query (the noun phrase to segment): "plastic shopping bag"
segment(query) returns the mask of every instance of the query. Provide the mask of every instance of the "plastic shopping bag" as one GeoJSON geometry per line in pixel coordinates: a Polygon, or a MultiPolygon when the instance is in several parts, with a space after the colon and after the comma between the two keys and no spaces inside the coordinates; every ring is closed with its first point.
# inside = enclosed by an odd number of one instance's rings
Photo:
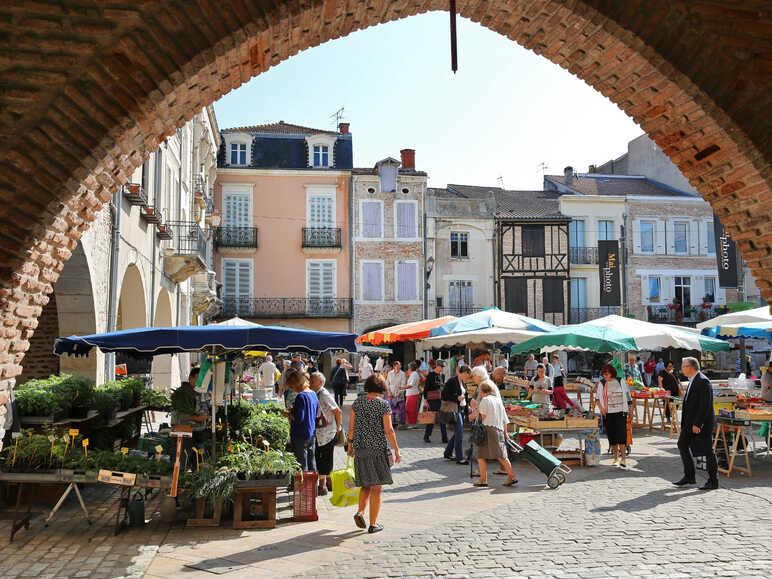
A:
{"type": "Polygon", "coordinates": [[[345,507],[358,504],[360,490],[355,484],[355,473],[351,457],[348,457],[347,463],[345,468],[340,470],[331,471],[332,486],[333,488],[330,500],[333,506],[340,507],[345,507]]]}

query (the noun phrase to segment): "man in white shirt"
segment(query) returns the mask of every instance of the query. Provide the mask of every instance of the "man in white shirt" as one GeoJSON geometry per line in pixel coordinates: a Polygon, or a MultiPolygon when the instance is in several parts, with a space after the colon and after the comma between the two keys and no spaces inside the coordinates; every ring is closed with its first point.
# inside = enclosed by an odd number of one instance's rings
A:
{"type": "Polygon", "coordinates": [[[384,360],[382,356],[379,356],[377,360],[374,368],[376,372],[380,373],[383,369],[384,365],[384,360]]]}
{"type": "Polygon", "coordinates": [[[546,374],[546,376],[552,380],[554,380],[554,370],[549,361],[548,357],[544,356],[541,361],[542,365],[544,365],[546,374]]]}
{"type": "Polygon", "coordinates": [[[259,371],[264,388],[275,388],[275,374],[277,369],[274,363],[271,355],[267,355],[262,365],[260,366],[259,371]]]}

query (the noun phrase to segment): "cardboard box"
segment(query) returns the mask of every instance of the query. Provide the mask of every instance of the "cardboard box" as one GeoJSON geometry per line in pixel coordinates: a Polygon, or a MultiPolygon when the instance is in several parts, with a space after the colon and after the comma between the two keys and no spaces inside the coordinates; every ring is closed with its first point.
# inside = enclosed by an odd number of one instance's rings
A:
{"type": "Polygon", "coordinates": [[[106,470],[100,470],[98,474],[98,480],[103,483],[125,486],[134,486],[136,475],[135,473],[129,473],[106,470]]]}

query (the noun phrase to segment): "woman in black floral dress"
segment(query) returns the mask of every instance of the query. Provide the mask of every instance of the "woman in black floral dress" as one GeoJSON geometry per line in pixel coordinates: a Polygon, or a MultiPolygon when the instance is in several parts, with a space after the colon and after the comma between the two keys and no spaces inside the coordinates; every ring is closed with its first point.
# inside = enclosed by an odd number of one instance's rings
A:
{"type": "Polygon", "coordinates": [[[381,503],[382,484],[393,484],[391,473],[391,455],[387,442],[391,444],[395,454],[394,462],[399,463],[401,459],[395,433],[391,421],[391,408],[389,403],[380,397],[386,390],[385,380],[379,375],[373,374],[364,383],[365,395],[358,398],[352,405],[348,438],[348,454],[354,457],[356,484],[360,489],[358,510],[354,517],[356,525],[361,528],[366,528],[364,512],[369,502],[369,533],[375,533],[384,529],[377,521],[381,503]]]}

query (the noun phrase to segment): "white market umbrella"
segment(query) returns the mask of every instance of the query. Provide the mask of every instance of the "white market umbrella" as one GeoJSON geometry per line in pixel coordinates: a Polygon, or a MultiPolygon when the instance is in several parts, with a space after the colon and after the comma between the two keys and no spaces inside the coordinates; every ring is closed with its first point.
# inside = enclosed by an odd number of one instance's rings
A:
{"type": "Polygon", "coordinates": [[[238,326],[245,327],[243,326],[254,327],[261,327],[261,325],[256,323],[245,320],[239,317],[233,317],[233,318],[212,324],[210,325],[227,326],[238,326]]]}
{"type": "Polygon", "coordinates": [[[772,316],[769,306],[763,306],[758,308],[724,314],[703,322],[698,323],[696,327],[701,331],[718,326],[731,325],[742,325],[765,322],[772,322],[772,316]]]}
{"type": "Polygon", "coordinates": [[[639,350],[648,351],[653,351],[670,348],[675,348],[691,350],[713,350],[717,344],[706,341],[704,337],[687,329],[667,324],[658,324],[616,315],[611,315],[586,322],[584,324],[609,328],[633,338],[639,350]]]}
{"type": "Polygon", "coordinates": [[[424,339],[419,342],[424,349],[440,349],[463,346],[470,347],[493,347],[504,344],[517,344],[544,333],[534,331],[516,330],[505,328],[491,327],[471,331],[448,334],[424,339]]]}

